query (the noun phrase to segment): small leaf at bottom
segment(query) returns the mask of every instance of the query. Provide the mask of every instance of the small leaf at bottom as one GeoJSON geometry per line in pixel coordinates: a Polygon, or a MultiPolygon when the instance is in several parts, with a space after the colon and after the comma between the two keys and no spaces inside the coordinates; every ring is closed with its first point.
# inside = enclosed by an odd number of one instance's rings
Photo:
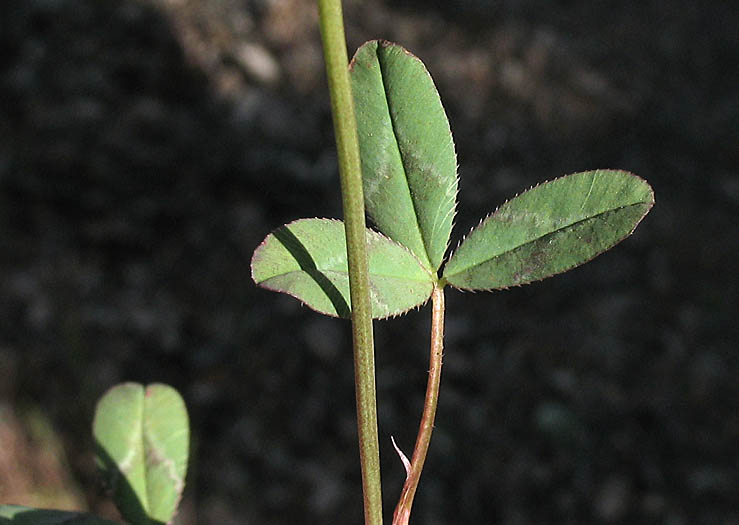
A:
{"type": "Polygon", "coordinates": [[[111,388],[98,402],[92,430],[96,441],[98,463],[107,477],[113,491],[114,501],[124,518],[135,525],[169,523],[174,515],[184,487],[189,445],[189,426],[187,413],[183,400],[174,388],[161,384],[152,384],[145,387],[136,383],[124,383],[111,388]]]}

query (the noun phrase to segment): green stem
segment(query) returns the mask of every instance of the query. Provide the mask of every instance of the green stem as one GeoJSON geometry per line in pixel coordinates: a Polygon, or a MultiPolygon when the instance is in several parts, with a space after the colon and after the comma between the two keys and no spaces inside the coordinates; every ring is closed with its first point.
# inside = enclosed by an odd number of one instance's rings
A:
{"type": "Polygon", "coordinates": [[[374,349],[365,232],[364,203],[358,142],[353,101],[348,69],[348,60],[340,0],[319,0],[319,16],[336,139],[346,235],[352,319],[356,398],[360,457],[363,487],[365,524],[382,525],[382,506],[375,384],[374,349]]]}
{"type": "Polygon", "coordinates": [[[444,317],[445,309],[443,283],[437,283],[432,293],[432,315],[430,345],[430,366],[423,412],[410,465],[400,498],[395,510],[393,520],[393,525],[407,525],[409,521],[412,505],[428,451],[437,408],[443,355],[444,317]]]}

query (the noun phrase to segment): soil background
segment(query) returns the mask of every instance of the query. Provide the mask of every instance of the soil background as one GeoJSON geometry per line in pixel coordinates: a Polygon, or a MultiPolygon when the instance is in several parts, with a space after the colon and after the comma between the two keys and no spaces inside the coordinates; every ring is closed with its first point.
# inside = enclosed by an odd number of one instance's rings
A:
{"type": "MultiPolygon", "coordinates": [[[[181,390],[191,413],[193,437],[192,459],[179,523],[228,524],[360,523],[362,513],[354,418],[353,379],[348,322],[320,316],[289,297],[260,290],[250,281],[250,253],[271,230],[295,218],[341,216],[332,130],[314,4],[308,0],[3,0],[0,4],[0,501],[91,510],[115,517],[95,474],[89,429],[96,398],[118,381],[167,382],[181,390]]],[[[739,324],[739,57],[737,9],[731,2],[675,0],[633,2],[500,0],[394,1],[349,0],[344,4],[350,53],[366,39],[383,38],[402,43],[425,62],[437,83],[456,139],[461,183],[453,243],[506,199],[542,180],[591,168],[621,168],[640,174],[654,186],[657,203],[632,238],[582,268],[540,283],[491,294],[449,291],[445,365],[436,430],[413,512],[415,524],[583,524],[596,523],[739,524],[739,324]]],[[[391,514],[404,474],[389,437],[410,452],[420,415],[427,367],[429,307],[376,325],[377,378],[386,515],[391,514]]]]}

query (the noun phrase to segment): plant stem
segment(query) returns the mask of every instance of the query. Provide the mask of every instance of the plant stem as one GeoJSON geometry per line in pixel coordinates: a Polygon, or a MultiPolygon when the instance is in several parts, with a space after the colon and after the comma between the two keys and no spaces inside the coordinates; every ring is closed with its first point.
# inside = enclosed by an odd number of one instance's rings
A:
{"type": "Polygon", "coordinates": [[[364,204],[359,149],[353,100],[348,69],[348,60],[340,0],[318,0],[319,16],[336,139],[346,236],[352,319],[356,399],[360,456],[364,501],[365,525],[382,525],[382,506],[375,382],[374,349],[366,246],[364,204]]]}
{"type": "Polygon", "coordinates": [[[409,470],[393,517],[393,525],[408,525],[413,501],[423,468],[427,454],[433,429],[438,400],[443,354],[444,318],[445,309],[444,300],[443,283],[437,283],[432,293],[432,315],[430,345],[430,361],[429,374],[423,412],[409,470]]]}

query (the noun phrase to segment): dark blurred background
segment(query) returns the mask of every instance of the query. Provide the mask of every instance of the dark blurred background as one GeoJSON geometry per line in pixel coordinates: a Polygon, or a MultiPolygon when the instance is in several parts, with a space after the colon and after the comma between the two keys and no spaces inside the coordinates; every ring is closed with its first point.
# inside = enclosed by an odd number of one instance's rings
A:
{"type": "MultiPolygon", "coordinates": [[[[270,230],[299,217],[341,217],[334,148],[314,1],[310,0],[5,0],[0,3],[0,501],[92,510],[115,517],[95,474],[89,429],[96,398],[119,381],[168,382],[182,391],[192,416],[193,454],[179,524],[361,523],[361,501],[348,322],[322,317],[290,298],[260,290],[250,281],[250,253],[270,230]]],[[[499,0],[413,1],[345,1],[350,53],[366,39],[385,38],[404,44],[426,63],[440,90],[457,144],[461,190],[453,243],[504,200],[540,181],[589,168],[621,168],[640,174],[655,187],[657,204],[631,239],[580,269],[543,282],[495,294],[448,292],[447,348],[436,430],[413,514],[415,524],[653,523],[739,525],[739,326],[739,88],[739,17],[733,2],[680,0],[632,2],[499,0]]],[[[408,453],[412,448],[426,385],[429,308],[376,324],[378,391],[386,514],[393,508],[405,473],[390,444],[391,433],[408,453]]]]}

